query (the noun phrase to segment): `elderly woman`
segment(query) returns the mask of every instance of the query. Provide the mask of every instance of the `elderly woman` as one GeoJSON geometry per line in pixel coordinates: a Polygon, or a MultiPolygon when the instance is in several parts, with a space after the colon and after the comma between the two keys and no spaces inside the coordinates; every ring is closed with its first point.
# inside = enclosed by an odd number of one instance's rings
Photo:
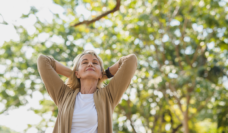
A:
{"type": "Polygon", "coordinates": [[[133,54],[121,57],[115,64],[105,70],[104,71],[103,63],[102,59],[92,50],[87,50],[80,54],[74,59],[74,63],[73,70],[63,65],[51,57],[43,55],[39,55],[38,60],[38,70],[48,93],[58,108],[58,114],[56,122],[54,128],[53,133],[112,133],[112,116],[114,109],[119,102],[124,92],[125,92],[129,85],[137,67],[137,57],[133,54]],[[68,77],[68,79],[66,83],[63,82],[58,75],[59,74],[68,77]],[[104,86],[102,82],[107,79],[113,77],[110,81],[108,85],[104,86]]]}

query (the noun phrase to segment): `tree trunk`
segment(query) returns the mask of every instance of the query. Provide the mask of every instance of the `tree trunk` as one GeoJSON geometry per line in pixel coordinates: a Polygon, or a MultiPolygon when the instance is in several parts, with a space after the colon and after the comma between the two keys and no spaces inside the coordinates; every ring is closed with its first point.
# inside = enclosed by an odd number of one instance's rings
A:
{"type": "Polygon", "coordinates": [[[183,132],[185,133],[189,133],[188,120],[188,111],[187,110],[182,114],[184,114],[183,125],[183,132]]]}

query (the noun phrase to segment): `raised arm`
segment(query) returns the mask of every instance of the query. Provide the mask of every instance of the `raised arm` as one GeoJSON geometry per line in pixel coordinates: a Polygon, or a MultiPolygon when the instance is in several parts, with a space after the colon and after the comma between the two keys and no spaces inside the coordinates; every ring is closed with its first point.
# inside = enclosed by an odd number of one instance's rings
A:
{"type": "MultiPolygon", "coordinates": [[[[65,88],[64,85],[64,83],[60,78],[56,71],[60,71],[60,68],[62,68],[61,64],[57,62],[54,58],[44,55],[40,54],[37,61],[38,69],[39,73],[43,81],[45,86],[48,93],[55,103],[57,106],[59,103],[60,98],[61,94],[59,93],[62,93],[66,90],[61,90],[65,88]]],[[[64,73],[67,77],[67,73],[65,72],[64,73]]]]}
{"type": "Polygon", "coordinates": [[[57,73],[64,76],[68,78],[72,75],[71,74],[73,71],[69,68],[65,66],[59,62],[55,60],[56,70],[57,73]]]}
{"type": "Polygon", "coordinates": [[[131,81],[132,77],[133,77],[137,67],[137,59],[136,55],[132,54],[129,55],[125,56],[124,56],[119,59],[117,63],[116,63],[110,67],[110,73],[114,76],[109,83],[104,89],[106,90],[108,94],[110,94],[113,104],[114,107],[118,104],[122,96],[128,87],[131,81]]]}

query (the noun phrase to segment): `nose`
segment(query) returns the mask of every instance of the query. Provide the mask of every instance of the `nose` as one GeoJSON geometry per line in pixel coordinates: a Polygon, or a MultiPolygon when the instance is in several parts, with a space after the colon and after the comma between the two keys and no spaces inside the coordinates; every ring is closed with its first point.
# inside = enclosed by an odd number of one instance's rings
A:
{"type": "Polygon", "coordinates": [[[90,66],[93,66],[93,63],[91,62],[90,61],[88,65],[90,66]]]}

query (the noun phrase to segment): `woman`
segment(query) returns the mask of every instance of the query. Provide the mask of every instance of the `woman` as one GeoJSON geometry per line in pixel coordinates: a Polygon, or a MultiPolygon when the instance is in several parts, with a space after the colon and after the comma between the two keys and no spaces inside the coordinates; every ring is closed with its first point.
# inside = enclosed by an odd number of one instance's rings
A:
{"type": "Polygon", "coordinates": [[[43,55],[39,55],[38,60],[38,70],[48,93],[58,108],[58,114],[56,122],[54,128],[53,133],[112,133],[112,116],[114,109],[119,102],[124,92],[125,92],[129,85],[137,67],[137,57],[133,54],[126,56],[122,57],[113,65],[104,71],[103,62],[99,56],[95,52],[91,50],[86,50],[81,54],[77,56],[74,60],[74,65],[72,70],[63,65],[51,57],[43,55]],[[61,80],[58,74],[64,75],[69,78],[66,84],[61,80]],[[108,84],[104,88],[102,82],[107,79],[113,77],[108,84]]]}

